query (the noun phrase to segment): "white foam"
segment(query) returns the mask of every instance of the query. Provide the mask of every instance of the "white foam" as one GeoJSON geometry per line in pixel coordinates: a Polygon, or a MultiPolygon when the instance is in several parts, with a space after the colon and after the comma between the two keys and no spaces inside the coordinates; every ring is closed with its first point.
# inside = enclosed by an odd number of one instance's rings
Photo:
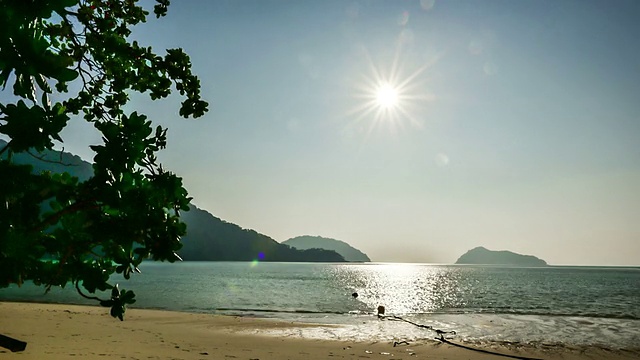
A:
{"type": "MultiPolygon", "coordinates": [[[[594,346],[612,349],[640,349],[640,320],[576,317],[520,315],[466,314],[435,314],[433,315],[410,318],[411,321],[445,331],[455,330],[457,334],[449,336],[456,340],[471,343],[514,343],[527,345],[594,346]]],[[[373,316],[347,316],[348,320],[330,321],[337,318],[325,318],[322,322],[327,323],[331,322],[341,324],[337,326],[325,326],[292,328],[269,330],[268,334],[276,336],[293,336],[317,339],[337,339],[351,341],[418,341],[436,338],[435,332],[420,328],[405,322],[385,320],[380,320],[373,316]]],[[[315,322],[320,319],[307,319],[307,321],[315,322]]]]}

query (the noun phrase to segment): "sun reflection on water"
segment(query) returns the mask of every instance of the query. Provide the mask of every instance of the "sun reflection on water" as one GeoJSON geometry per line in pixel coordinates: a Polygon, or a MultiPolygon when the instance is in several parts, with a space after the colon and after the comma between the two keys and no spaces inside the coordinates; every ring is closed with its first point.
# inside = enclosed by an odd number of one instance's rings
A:
{"type": "Polygon", "coordinates": [[[377,264],[376,266],[362,265],[356,266],[352,265],[333,267],[331,277],[348,291],[353,291],[359,294],[357,301],[363,304],[363,312],[374,312],[379,305],[385,306],[387,314],[400,315],[415,314],[435,312],[441,309],[459,306],[459,273],[457,272],[435,266],[426,266],[414,264],[377,264]]]}

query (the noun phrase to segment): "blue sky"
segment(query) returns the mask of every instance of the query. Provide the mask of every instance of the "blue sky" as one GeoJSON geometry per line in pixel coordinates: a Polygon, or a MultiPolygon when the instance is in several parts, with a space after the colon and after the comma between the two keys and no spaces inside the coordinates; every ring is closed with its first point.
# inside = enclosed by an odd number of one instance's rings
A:
{"type": "MultiPolygon", "coordinates": [[[[178,118],[177,97],[158,104],[137,96],[133,105],[169,128],[169,147],[160,155],[166,167],[182,175],[195,204],[230,222],[265,233],[279,241],[307,233],[345,240],[378,261],[449,262],[476,245],[536,255],[554,264],[639,265],[640,245],[640,51],[638,44],[640,1],[275,1],[267,0],[205,1],[173,1],[166,19],[150,20],[133,34],[160,53],[163,48],[181,47],[190,54],[195,72],[201,77],[203,95],[210,103],[210,112],[198,121],[178,118]],[[399,102],[379,114],[374,87],[383,80],[398,91],[399,102]]],[[[79,121],[64,132],[65,149],[92,158],[86,144],[99,141],[99,137],[79,121]]]]}

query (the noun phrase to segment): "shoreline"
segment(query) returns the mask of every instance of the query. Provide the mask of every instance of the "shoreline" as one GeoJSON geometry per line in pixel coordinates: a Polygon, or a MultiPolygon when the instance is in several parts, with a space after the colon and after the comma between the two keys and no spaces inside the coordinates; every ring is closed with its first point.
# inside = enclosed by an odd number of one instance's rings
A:
{"type": "MultiPolygon", "coordinates": [[[[11,353],[8,349],[0,348],[3,359],[54,359],[76,357],[87,359],[121,358],[132,359],[297,359],[304,358],[308,360],[333,358],[344,359],[399,359],[426,358],[434,360],[455,359],[487,360],[509,358],[469,350],[432,340],[414,341],[393,347],[393,341],[344,341],[338,338],[322,340],[291,335],[304,329],[324,331],[341,325],[323,325],[282,320],[145,309],[128,309],[123,322],[109,316],[108,309],[95,306],[23,302],[0,302],[0,333],[28,343],[25,352],[11,353]],[[276,335],[286,329],[288,336],[276,335]]],[[[597,347],[573,347],[513,345],[495,343],[481,349],[522,357],[571,360],[584,359],[628,360],[640,358],[640,351],[608,350],[597,347]]]]}

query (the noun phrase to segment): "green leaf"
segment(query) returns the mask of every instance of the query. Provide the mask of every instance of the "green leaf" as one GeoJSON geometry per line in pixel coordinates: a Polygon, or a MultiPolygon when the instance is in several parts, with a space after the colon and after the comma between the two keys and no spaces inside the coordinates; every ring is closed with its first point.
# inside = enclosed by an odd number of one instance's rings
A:
{"type": "Polygon", "coordinates": [[[69,82],[75,80],[78,76],[78,72],[74,70],[66,68],[61,68],[55,73],[51,76],[59,81],[65,82],[69,82]]]}
{"type": "MultiPolygon", "coordinates": [[[[207,103],[201,99],[199,79],[191,73],[191,59],[180,49],[170,49],[165,56],[156,55],[152,49],[128,40],[132,25],[145,21],[149,13],[135,1],[109,1],[50,0],[44,1],[0,0],[0,85],[3,90],[11,80],[15,100],[10,96],[0,103],[0,135],[8,140],[8,145],[0,147],[0,187],[4,194],[0,213],[0,287],[31,281],[46,288],[79,282],[90,293],[112,290],[110,300],[98,300],[101,306],[109,307],[111,315],[122,320],[127,305],[136,302],[133,291],[120,290],[107,282],[114,272],[120,272],[127,280],[145,258],[175,261],[185,227],[178,219],[180,209],[187,209],[190,200],[180,178],[163,170],[156,153],[167,146],[167,129],[154,126],[151,119],[134,109],[128,117],[123,110],[131,107],[130,97],[133,92],[148,92],[152,99],[166,98],[174,89],[184,98],[179,113],[186,117],[202,115],[207,109],[207,103]],[[91,123],[101,135],[101,141],[90,146],[94,153],[92,173],[79,182],[72,167],[62,170],[65,160],[61,157],[56,171],[40,172],[42,163],[56,162],[58,158],[48,157],[34,168],[12,164],[12,159],[22,151],[38,157],[48,154],[58,142],[64,144],[61,135],[72,114],[77,115],[91,123]],[[64,99],[51,105],[49,99],[64,99]]],[[[169,0],[156,0],[155,16],[165,16],[169,0]]]]}

